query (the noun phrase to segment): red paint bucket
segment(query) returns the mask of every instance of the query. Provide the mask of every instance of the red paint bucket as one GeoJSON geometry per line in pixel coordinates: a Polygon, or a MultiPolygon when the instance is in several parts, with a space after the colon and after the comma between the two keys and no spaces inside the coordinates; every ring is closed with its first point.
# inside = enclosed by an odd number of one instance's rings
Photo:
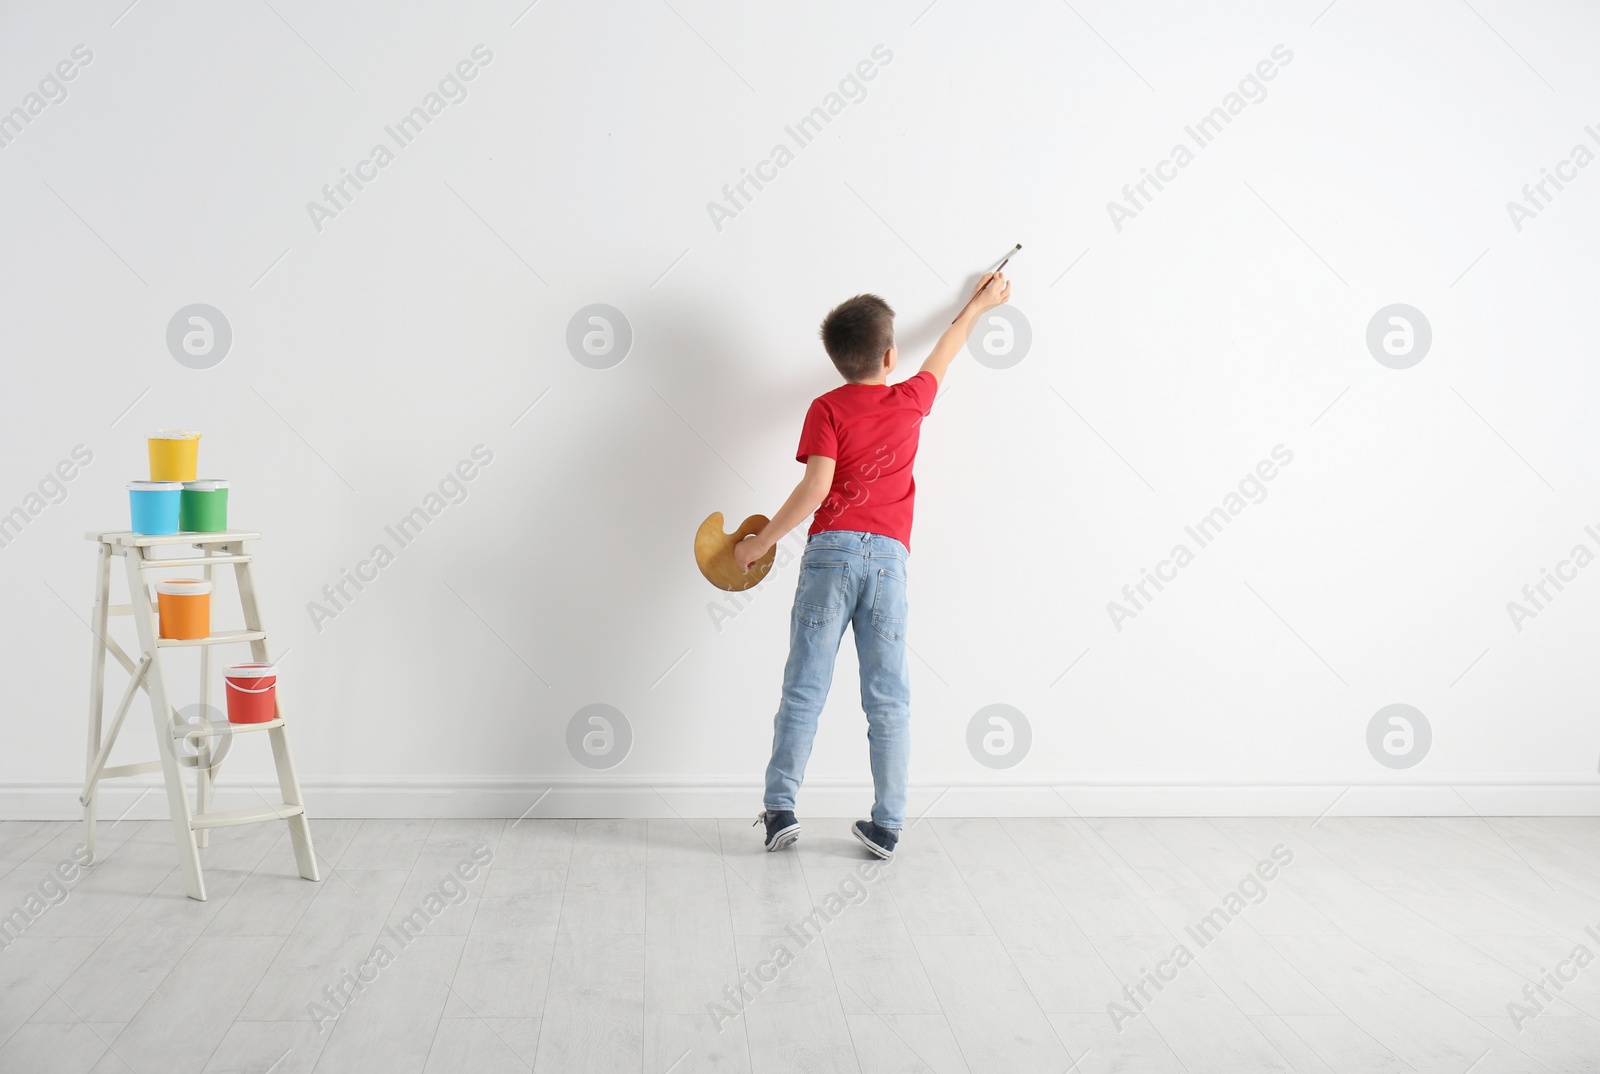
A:
{"type": "Polygon", "coordinates": [[[229,723],[262,723],[276,719],[276,666],[269,663],[246,663],[228,666],[224,672],[226,701],[229,723]]]}

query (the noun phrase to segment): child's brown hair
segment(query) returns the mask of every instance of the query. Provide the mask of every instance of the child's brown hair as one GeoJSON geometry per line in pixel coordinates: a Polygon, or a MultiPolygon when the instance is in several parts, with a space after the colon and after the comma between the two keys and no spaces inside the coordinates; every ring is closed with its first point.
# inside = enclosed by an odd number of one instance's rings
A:
{"type": "Polygon", "coordinates": [[[894,343],[893,323],[894,311],[881,297],[873,294],[861,294],[846,300],[834,308],[822,322],[820,333],[825,349],[838,370],[849,382],[862,381],[874,376],[881,368],[884,355],[894,343]]]}

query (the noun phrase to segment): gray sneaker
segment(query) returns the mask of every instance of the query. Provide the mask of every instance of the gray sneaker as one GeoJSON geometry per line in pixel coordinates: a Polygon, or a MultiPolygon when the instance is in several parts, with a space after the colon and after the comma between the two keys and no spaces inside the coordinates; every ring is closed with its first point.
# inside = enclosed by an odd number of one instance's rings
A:
{"type": "Polygon", "coordinates": [[[881,859],[892,859],[900,834],[897,830],[887,829],[870,820],[856,821],[852,828],[852,834],[871,852],[881,859]]]}
{"type": "Polygon", "coordinates": [[[758,816],[753,826],[765,823],[765,846],[767,851],[771,852],[783,849],[797,841],[800,830],[800,825],[794,813],[787,810],[764,810],[758,816]]]}

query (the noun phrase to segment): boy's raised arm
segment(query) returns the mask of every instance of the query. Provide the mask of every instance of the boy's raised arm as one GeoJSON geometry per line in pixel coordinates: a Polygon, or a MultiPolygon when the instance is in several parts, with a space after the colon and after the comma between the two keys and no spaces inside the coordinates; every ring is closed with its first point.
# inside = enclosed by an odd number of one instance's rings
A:
{"type": "Polygon", "coordinates": [[[921,367],[921,371],[932,373],[936,381],[941,384],[947,368],[965,345],[979,318],[983,313],[1008,301],[1011,286],[1002,273],[989,273],[980,280],[965,310],[942,335],[921,367]]]}

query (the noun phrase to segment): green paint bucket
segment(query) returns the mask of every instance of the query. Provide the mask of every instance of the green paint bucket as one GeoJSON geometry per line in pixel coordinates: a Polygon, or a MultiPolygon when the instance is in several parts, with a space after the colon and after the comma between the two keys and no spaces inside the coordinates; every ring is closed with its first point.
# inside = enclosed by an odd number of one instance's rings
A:
{"type": "Polygon", "coordinates": [[[206,479],[184,482],[181,494],[179,527],[182,532],[222,532],[227,530],[227,509],[229,482],[225,480],[206,479]]]}

